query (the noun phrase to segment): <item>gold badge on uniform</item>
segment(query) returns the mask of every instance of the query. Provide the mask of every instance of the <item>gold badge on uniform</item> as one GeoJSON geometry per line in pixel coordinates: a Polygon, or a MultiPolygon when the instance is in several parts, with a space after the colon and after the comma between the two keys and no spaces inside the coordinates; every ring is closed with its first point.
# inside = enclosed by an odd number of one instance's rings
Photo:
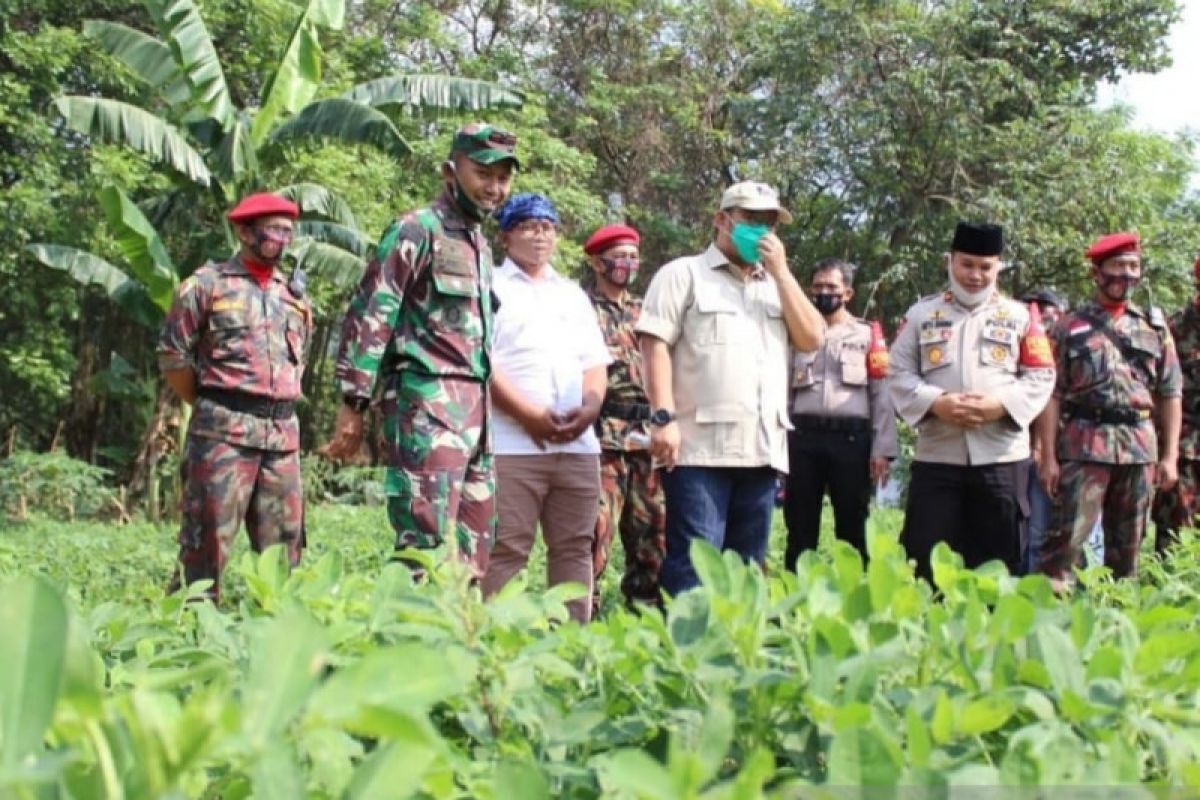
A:
{"type": "Polygon", "coordinates": [[[995,319],[1005,319],[1009,316],[1009,312],[1007,308],[1002,306],[994,312],[995,319]]]}
{"type": "Polygon", "coordinates": [[[991,348],[991,357],[994,362],[1002,363],[1008,356],[1009,352],[1008,348],[997,345],[991,348]]]}
{"type": "Polygon", "coordinates": [[[928,352],[928,360],[931,364],[938,365],[943,359],[943,350],[939,347],[933,347],[928,352]]]}

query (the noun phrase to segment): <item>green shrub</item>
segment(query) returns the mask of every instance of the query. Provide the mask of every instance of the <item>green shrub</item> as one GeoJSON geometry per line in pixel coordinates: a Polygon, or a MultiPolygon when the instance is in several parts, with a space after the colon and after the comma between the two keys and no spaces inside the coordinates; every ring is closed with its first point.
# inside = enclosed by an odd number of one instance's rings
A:
{"type": "Polygon", "coordinates": [[[70,457],[60,452],[36,453],[21,451],[0,461],[0,511],[10,519],[23,520],[36,512],[67,520],[121,516],[123,512],[116,492],[105,483],[112,477],[108,470],[70,457]]]}

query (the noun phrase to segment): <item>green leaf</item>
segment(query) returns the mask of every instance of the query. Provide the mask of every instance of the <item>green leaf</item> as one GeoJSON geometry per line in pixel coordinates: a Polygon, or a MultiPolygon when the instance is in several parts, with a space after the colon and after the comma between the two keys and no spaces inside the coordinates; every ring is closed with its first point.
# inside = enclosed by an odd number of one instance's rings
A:
{"type": "Polygon", "coordinates": [[[26,246],[26,250],[47,267],[64,272],[83,285],[99,285],[112,300],[136,322],[144,327],[156,330],[160,327],[164,316],[163,312],[151,299],[145,288],[112,264],[90,253],[64,246],[38,243],[26,246]]]}
{"type": "Polygon", "coordinates": [[[966,736],[974,736],[991,732],[1000,728],[1010,719],[1016,709],[1015,702],[1009,698],[1001,695],[988,695],[969,702],[960,711],[957,721],[957,727],[960,734],[966,736]]]}
{"type": "Polygon", "coordinates": [[[677,800],[679,793],[672,776],[662,764],[642,750],[623,749],[597,758],[594,762],[603,792],[606,796],[615,794],[651,800],[677,800]]]}
{"type": "Polygon", "coordinates": [[[393,123],[382,113],[368,106],[341,98],[332,98],[313,102],[302,109],[297,115],[275,127],[268,138],[269,143],[277,143],[291,138],[308,137],[323,137],[354,144],[368,144],[397,159],[405,158],[411,151],[411,147],[393,123]]]}
{"type": "Polygon", "coordinates": [[[522,800],[548,800],[552,797],[549,785],[544,774],[532,764],[509,761],[498,764],[493,774],[493,785],[494,797],[498,800],[505,800],[509,798],[522,798],[522,800]]]}
{"type": "Polygon", "coordinates": [[[1085,695],[1084,676],[1081,656],[1068,634],[1058,628],[1044,624],[1035,631],[1034,640],[1041,662],[1045,667],[1057,692],[1062,693],[1069,690],[1080,696],[1085,695]]]}
{"type": "Polygon", "coordinates": [[[304,237],[332,245],[351,253],[363,260],[372,258],[374,250],[374,244],[366,239],[360,231],[335,222],[306,220],[298,223],[296,227],[297,236],[304,237]]]}
{"type": "Polygon", "coordinates": [[[400,796],[410,796],[420,785],[420,780],[438,757],[438,752],[431,746],[405,741],[388,743],[374,751],[356,770],[346,795],[349,800],[394,797],[404,787],[408,787],[409,792],[403,792],[400,796]]]}
{"type": "Polygon", "coordinates": [[[345,0],[310,0],[294,26],[285,51],[264,89],[262,104],[256,115],[251,131],[251,138],[257,144],[261,144],[277,121],[284,116],[296,113],[312,100],[321,84],[321,47],[318,36],[318,26],[323,25],[335,30],[342,28],[345,0]]]}
{"type": "Polygon", "coordinates": [[[412,109],[475,110],[494,108],[520,108],[526,100],[523,93],[490,82],[433,74],[390,75],[358,84],[343,95],[345,99],[375,107],[404,106],[412,109]]]}
{"type": "Polygon", "coordinates": [[[702,584],[715,595],[724,597],[729,595],[732,587],[732,579],[728,568],[718,550],[705,540],[698,538],[692,541],[690,548],[690,555],[694,569],[702,584]]]}
{"type": "Polygon", "coordinates": [[[228,125],[235,111],[218,54],[197,7],[191,0],[144,0],[144,4],[154,19],[161,35],[171,49],[192,91],[192,101],[195,111],[190,116],[197,119],[207,117],[217,121],[223,128],[228,125]]]}
{"type": "Polygon", "coordinates": [[[134,202],[117,187],[107,186],[99,192],[99,200],[118,245],[129,264],[132,276],[144,285],[152,301],[165,312],[170,308],[178,279],[175,267],[156,231],[134,202]]]}
{"type": "Polygon", "coordinates": [[[3,601],[0,605],[0,651],[0,767],[7,771],[17,766],[42,749],[45,733],[52,719],[61,681],[68,629],[67,609],[59,593],[42,577],[25,576],[9,582],[0,591],[3,601]]]}
{"type": "Polygon", "coordinates": [[[145,33],[120,23],[106,20],[85,20],[83,27],[84,33],[98,42],[104,50],[121,61],[142,81],[150,87],[159,91],[171,106],[177,106],[190,98],[190,90],[169,46],[145,33]]]}
{"type": "Polygon", "coordinates": [[[828,784],[835,786],[851,786],[888,787],[897,785],[901,775],[902,767],[900,754],[896,745],[874,728],[859,727],[834,735],[829,757],[828,784]]]}
{"type": "Polygon", "coordinates": [[[912,767],[928,767],[932,744],[929,727],[914,705],[910,703],[905,711],[907,732],[906,745],[912,767]]]}
{"type": "Polygon", "coordinates": [[[223,182],[232,185],[239,184],[258,173],[257,153],[251,137],[249,117],[245,112],[238,112],[228,132],[223,135],[212,155],[216,173],[223,182]]]}
{"type": "Polygon", "coordinates": [[[953,704],[944,690],[939,690],[935,704],[930,729],[934,742],[944,744],[952,740],[954,733],[954,713],[953,704]]]}
{"type": "Polygon", "coordinates": [[[244,722],[243,730],[252,747],[259,749],[266,747],[301,709],[316,684],[324,665],[324,655],[328,648],[326,632],[305,611],[292,610],[270,621],[256,633],[250,647],[250,668],[244,684],[241,702],[244,722]]]}
{"type": "Polygon", "coordinates": [[[55,106],[73,130],[108,143],[124,145],[149,157],[180,173],[202,186],[207,187],[211,181],[211,176],[202,156],[188,142],[180,131],[148,111],[126,103],[109,99],[77,96],[61,96],[54,101],[55,106]]]}
{"type": "Polygon", "coordinates": [[[357,231],[359,226],[348,204],[333,191],[322,185],[310,183],[300,183],[286,186],[276,190],[277,194],[291,200],[299,205],[304,215],[317,215],[357,231]]]}
{"type": "Polygon", "coordinates": [[[307,271],[310,275],[317,276],[339,288],[347,288],[358,284],[368,264],[364,259],[336,246],[307,238],[295,240],[290,252],[295,257],[297,265],[307,271]]]}

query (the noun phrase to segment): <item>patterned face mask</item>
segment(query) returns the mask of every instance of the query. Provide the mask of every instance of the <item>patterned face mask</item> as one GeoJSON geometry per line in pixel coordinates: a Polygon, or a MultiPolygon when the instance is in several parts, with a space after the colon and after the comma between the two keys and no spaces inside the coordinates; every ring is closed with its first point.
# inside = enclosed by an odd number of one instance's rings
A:
{"type": "Polygon", "coordinates": [[[606,279],[615,285],[625,288],[639,269],[639,261],[637,257],[631,256],[622,256],[615,258],[606,258],[601,255],[600,260],[603,266],[603,273],[606,279]]]}

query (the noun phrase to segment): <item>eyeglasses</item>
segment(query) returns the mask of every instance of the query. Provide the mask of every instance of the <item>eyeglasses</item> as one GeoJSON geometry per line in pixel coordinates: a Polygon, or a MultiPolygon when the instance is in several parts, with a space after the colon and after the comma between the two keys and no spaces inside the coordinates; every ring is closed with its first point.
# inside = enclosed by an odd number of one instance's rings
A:
{"type": "Polygon", "coordinates": [[[511,230],[526,236],[532,236],[540,234],[548,236],[557,233],[557,227],[554,223],[544,220],[527,220],[515,225],[511,230]]]}
{"type": "Polygon", "coordinates": [[[275,240],[290,241],[294,239],[295,233],[294,229],[288,227],[276,225],[271,225],[267,226],[256,226],[255,231],[263,235],[265,235],[275,240]]]}

